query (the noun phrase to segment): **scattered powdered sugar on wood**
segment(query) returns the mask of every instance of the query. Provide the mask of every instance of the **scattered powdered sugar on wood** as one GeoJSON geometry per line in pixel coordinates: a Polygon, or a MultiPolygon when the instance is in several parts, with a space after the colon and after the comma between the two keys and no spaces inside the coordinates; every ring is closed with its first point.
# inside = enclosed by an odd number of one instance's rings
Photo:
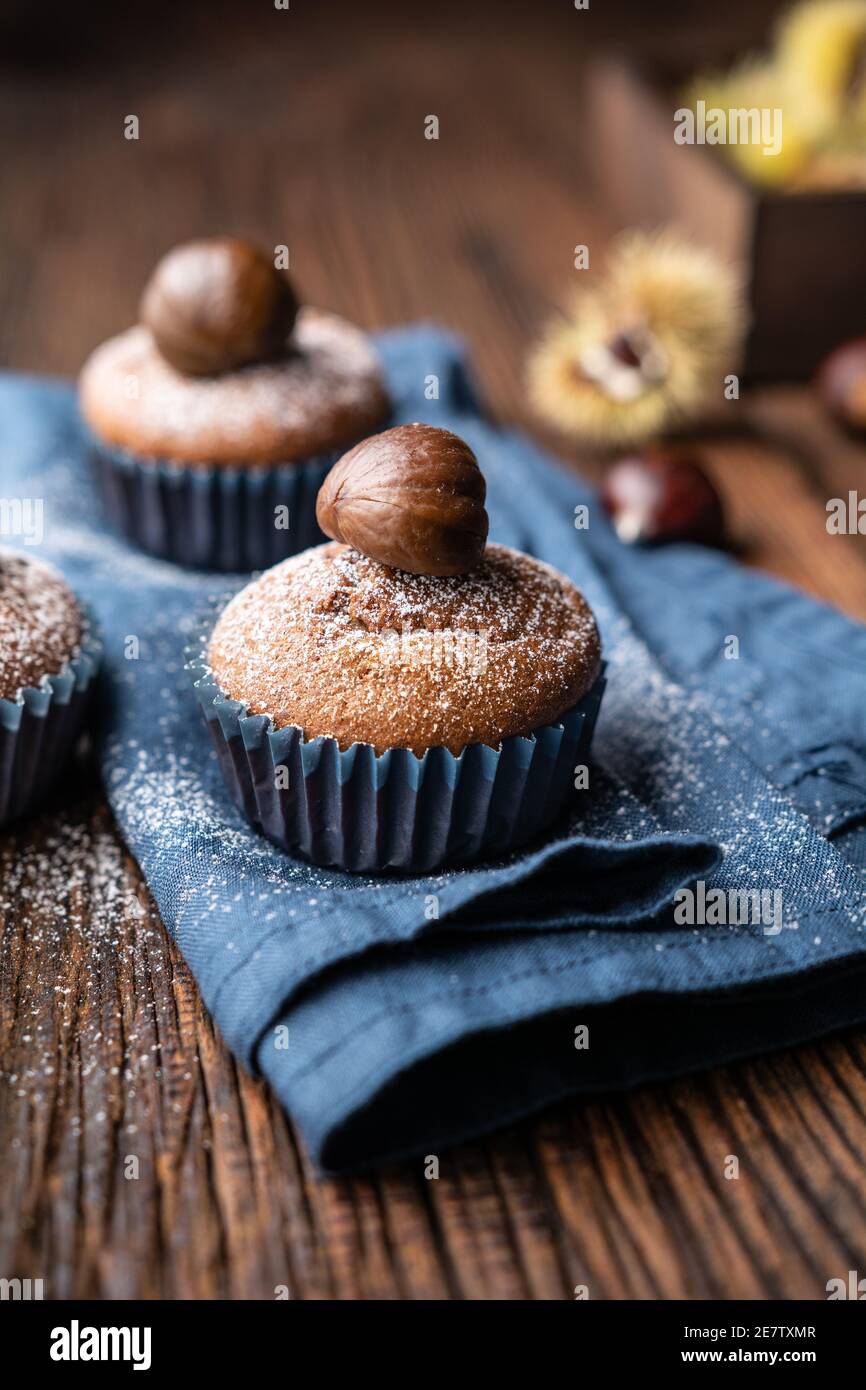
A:
{"type": "MultiPolygon", "coordinates": [[[[146,936],[163,931],[153,916],[143,907],[132,868],[105,811],[88,817],[80,808],[72,808],[28,824],[20,840],[14,830],[5,834],[0,850],[0,914],[6,923],[0,948],[0,970],[14,970],[17,982],[17,1036],[13,1052],[16,1070],[3,1074],[12,1098],[28,1106],[51,1105],[64,1057],[73,1050],[80,1058],[80,1081],[86,1094],[92,1076],[98,1089],[104,1080],[107,1052],[115,1053],[115,1069],[131,1086],[143,1060],[137,1054],[135,1032],[121,1026],[118,1005],[112,1007],[117,975],[132,972],[146,936]]],[[[91,1126],[106,1120],[105,1113],[94,1107],[85,1117],[91,1126]]]]}

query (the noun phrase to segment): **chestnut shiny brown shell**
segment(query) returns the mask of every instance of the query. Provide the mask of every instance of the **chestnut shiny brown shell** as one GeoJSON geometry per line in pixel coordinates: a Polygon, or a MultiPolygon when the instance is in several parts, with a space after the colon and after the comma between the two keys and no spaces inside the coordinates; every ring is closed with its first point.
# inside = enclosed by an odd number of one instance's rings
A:
{"type": "Polygon", "coordinates": [[[485,506],[486,484],[472,449],[453,432],[421,423],[396,427],[362,441],[335,463],[319,491],[316,517],[324,533],[385,565],[416,574],[448,576],[466,573],[480,563],[484,553],[489,523],[485,506]]]}
{"type": "Polygon", "coordinates": [[[148,327],[162,356],[177,370],[190,376],[213,375],[255,362],[268,360],[285,351],[299,306],[291,286],[269,258],[248,242],[229,237],[191,241],[170,251],[156,267],[144,291],[140,311],[141,321],[148,327]]]}

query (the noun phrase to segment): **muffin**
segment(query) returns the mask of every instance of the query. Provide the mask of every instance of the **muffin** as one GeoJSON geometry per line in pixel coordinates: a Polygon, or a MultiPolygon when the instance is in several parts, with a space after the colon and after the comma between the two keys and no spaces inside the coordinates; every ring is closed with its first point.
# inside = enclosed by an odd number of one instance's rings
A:
{"type": "Polygon", "coordinates": [[[369,439],[338,462],[319,494],[319,521],[336,539],[280,563],[236,594],[190,654],[197,689],[229,788],[248,818],[285,849],[324,865],[356,871],[420,871],[505,852],[538,835],[564,807],[587,751],[603,687],[600,637],[591,609],[574,585],[550,566],[507,547],[488,543],[483,478],[470,448],[448,431],[414,424],[369,439]]]}
{"type": "Polygon", "coordinates": [[[34,807],[59,774],[80,732],[100,653],[83,610],[65,580],[53,567],[28,555],[0,547],[0,826],[34,807]]]}
{"type": "Polygon", "coordinates": [[[90,433],[100,483],[109,514],[125,536],[155,556],[201,568],[240,571],[266,567],[322,538],[314,517],[317,490],[334,461],[347,447],[383,425],[390,408],[376,354],[366,334],[336,315],[298,305],[289,282],[266,257],[245,242],[217,239],[178,246],[157,267],[142,297],[141,323],[98,347],[83,367],[79,385],[80,410],[90,433]]]}

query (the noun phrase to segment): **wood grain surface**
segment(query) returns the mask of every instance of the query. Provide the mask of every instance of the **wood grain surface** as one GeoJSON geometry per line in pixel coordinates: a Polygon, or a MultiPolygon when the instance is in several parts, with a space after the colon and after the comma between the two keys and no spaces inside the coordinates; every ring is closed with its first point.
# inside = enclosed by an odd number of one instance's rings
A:
{"type": "MultiPolygon", "coordinates": [[[[273,1298],[282,1285],[296,1298],[572,1298],[579,1284],[594,1298],[823,1298],[827,1279],[866,1267],[866,1035],[858,1032],[625,1095],[569,1102],[493,1138],[443,1153],[439,1181],[426,1181],[420,1161],[341,1181],[317,1179],[292,1126],[264,1085],[243,1073],[222,1044],[113,824],[94,773],[41,816],[0,836],[0,1127],[2,1134],[0,1277],[45,1278],[47,1297],[273,1298]],[[740,1181],[723,1178],[730,1154],[740,1157],[740,1181]]],[[[574,244],[603,250],[609,228],[589,177],[579,73],[595,42],[621,35],[637,6],[499,5],[386,8],[292,2],[290,10],[216,5],[95,12],[43,43],[24,11],[0,81],[0,361],[15,368],[73,375],[90,347],[132,320],[142,281],[159,252],[182,237],[226,230],[288,245],[302,295],[371,327],[431,317],[467,336],[485,396],[498,417],[522,424],[587,472],[595,467],[529,418],[522,385],[525,350],[550,307],[569,293],[574,244]],[[440,141],[423,140],[424,116],[440,116],[440,141]],[[140,141],[123,140],[126,115],[139,115],[140,141]]],[[[775,390],[744,403],[752,434],[701,440],[724,494],[743,557],[866,619],[866,541],[826,535],[824,503],[866,479],[866,450],[840,438],[806,391],[775,390]]],[[[668,32],[654,17],[651,42],[664,50],[703,43],[700,6],[685,6],[668,32]]],[[[723,47],[738,15],[754,29],[767,7],[736,5],[716,25],[723,47]]]]}

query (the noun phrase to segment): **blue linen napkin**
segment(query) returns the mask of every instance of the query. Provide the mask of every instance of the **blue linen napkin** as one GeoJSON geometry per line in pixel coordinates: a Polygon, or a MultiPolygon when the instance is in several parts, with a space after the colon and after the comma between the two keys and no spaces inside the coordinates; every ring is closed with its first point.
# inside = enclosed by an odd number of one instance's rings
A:
{"type": "Polygon", "coordinates": [[[65,384],[15,377],[0,378],[0,483],[4,497],[44,498],[46,537],[39,553],[58,562],[100,619],[106,644],[105,704],[99,719],[101,761],[110,804],[230,1047],[269,1078],[322,1166],[336,1170],[438,1148],[544,1105],[559,1095],[664,1076],[816,1035],[866,1017],[863,863],[866,831],[866,630],[822,605],[706,550],[687,546],[640,552],[619,545],[591,492],[517,435],[498,430],[480,415],[457,342],[435,329],[414,328],[381,335],[380,344],[399,418],[448,425],[472,443],[488,479],[491,538],[536,553],[572,576],[598,612],[609,668],[588,793],[552,836],[508,861],[420,878],[365,879],[313,868],[288,858],[252,831],[229,802],[182,667],[182,651],[204,601],[231,582],[150,560],[106,532],[88,469],[73,394],[65,384]],[[779,892],[779,920],[728,925],[682,925],[673,919],[674,893],[698,878],[710,888],[779,892]],[[589,505],[589,529],[575,528],[575,506],[589,505]],[[730,635],[739,638],[739,659],[723,655],[730,635]]]}

